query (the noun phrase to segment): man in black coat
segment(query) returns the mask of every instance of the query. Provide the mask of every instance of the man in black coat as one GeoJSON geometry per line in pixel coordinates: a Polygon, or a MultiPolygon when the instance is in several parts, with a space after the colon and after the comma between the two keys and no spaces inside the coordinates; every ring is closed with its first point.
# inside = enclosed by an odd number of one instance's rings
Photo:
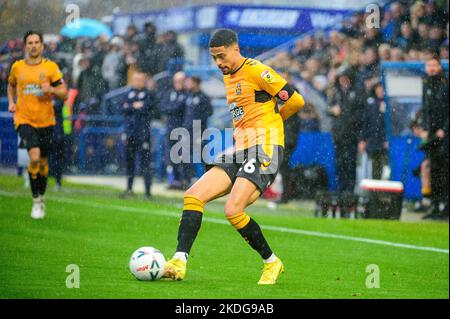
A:
{"type": "Polygon", "coordinates": [[[164,142],[164,161],[166,165],[169,179],[168,182],[170,189],[182,189],[182,185],[183,165],[180,163],[175,163],[171,158],[171,149],[179,141],[170,139],[171,132],[176,129],[182,127],[183,123],[186,106],[186,101],[188,94],[185,89],[184,86],[186,76],[184,72],[176,72],[172,79],[172,88],[162,93],[160,108],[161,114],[166,125],[166,132],[164,142]]]}
{"type": "Polygon", "coordinates": [[[382,83],[378,82],[373,88],[371,93],[364,103],[364,111],[362,115],[362,129],[361,140],[358,147],[360,152],[366,151],[372,162],[372,179],[381,179],[383,166],[387,164],[387,151],[388,145],[385,128],[385,115],[386,109],[384,89],[382,83]]]}
{"type": "MultiPolygon", "coordinates": [[[[285,121],[284,122],[285,137],[284,158],[280,166],[280,172],[282,176],[283,188],[283,193],[278,203],[282,204],[288,202],[295,197],[294,190],[294,182],[291,177],[293,171],[289,166],[289,162],[292,155],[296,148],[299,134],[300,130],[300,119],[297,113],[285,121]]],[[[289,83],[292,84],[292,79],[288,71],[284,71],[279,74],[289,83]]]]}
{"type": "Polygon", "coordinates": [[[139,43],[139,58],[137,62],[140,69],[148,75],[152,76],[162,71],[159,67],[160,62],[162,58],[162,47],[157,42],[156,27],[152,22],[147,22],[144,26],[144,33],[141,37],[139,43]]]}
{"type": "Polygon", "coordinates": [[[448,218],[448,200],[449,182],[448,178],[449,170],[449,147],[448,131],[449,119],[449,102],[448,98],[449,86],[448,80],[444,73],[438,56],[430,57],[426,62],[425,71],[426,75],[423,79],[423,89],[422,108],[423,120],[425,128],[428,133],[428,140],[431,147],[429,154],[431,167],[432,211],[424,218],[439,219],[448,218]]]}
{"type": "Polygon", "coordinates": [[[356,87],[354,74],[347,70],[338,74],[336,87],[329,101],[329,115],[333,117],[332,131],[335,148],[335,155],[338,193],[353,193],[356,181],[356,166],[358,141],[361,135],[362,108],[360,98],[362,93],[356,87]]]}
{"type": "Polygon", "coordinates": [[[183,60],[185,56],[183,47],[179,44],[177,40],[178,36],[176,32],[169,30],[163,34],[163,40],[160,46],[160,50],[159,57],[160,55],[159,66],[159,70],[164,71],[170,69],[169,71],[173,73],[183,70],[183,60]],[[171,60],[179,60],[173,64],[171,67],[170,64],[171,60]]]}
{"type": "MultiPolygon", "coordinates": [[[[202,135],[204,130],[207,128],[207,122],[209,117],[213,114],[213,110],[210,99],[201,89],[201,78],[194,76],[186,78],[186,89],[188,93],[186,101],[186,107],[184,112],[183,127],[189,131],[191,139],[190,151],[191,153],[191,163],[185,163],[183,167],[183,186],[186,188],[191,185],[192,180],[195,176],[195,166],[197,158],[193,156],[195,153],[197,148],[202,151],[203,147],[202,135]],[[194,121],[198,121],[195,127],[194,125],[194,121]],[[196,132],[193,131],[199,128],[200,130],[196,132]]],[[[202,152],[198,154],[203,164],[203,159],[201,158],[202,152]]]]}

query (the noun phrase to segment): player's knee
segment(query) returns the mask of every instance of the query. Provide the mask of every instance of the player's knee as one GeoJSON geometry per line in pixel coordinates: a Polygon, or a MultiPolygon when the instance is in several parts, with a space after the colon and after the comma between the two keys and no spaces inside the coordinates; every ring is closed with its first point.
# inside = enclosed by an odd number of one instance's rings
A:
{"type": "Polygon", "coordinates": [[[28,168],[28,171],[31,175],[32,179],[37,178],[37,176],[39,172],[39,160],[35,161],[30,160],[28,168]]]}
{"type": "Polygon", "coordinates": [[[242,204],[235,200],[231,199],[228,199],[226,203],[224,209],[224,213],[227,218],[233,217],[235,215],[239,214],[243,212],[245,208],[242,204]]]}
{"type": "Polygon", "coordinates": [[[184,192],[184,198],[189,197],[197,198],[198,199],[202,201],[202,202],[206,204],[208,202],[208,198],[206,198],[205,193],[205,188],[200,185],[196,183],[194,185],[190,186],[190,188],[184,192]]]}
{"type": "Polygon", "coordinates": [[[40,159],[38,158],[30,157],[29,160],[29,166],[33,168],[39,168],[40,164],[40,159]]]}
{"type": "Polygon", "coordinates": [[[30,152],[29,157],[30,164],[33,163],[33,165],[39,165],[40,161],[40,154],[38,153],[31,153],[30,152]]]}
{"type": "Polygon", "coordinates": [[[184,192],[184,198],[189,197],[195,197],[199,198],[199,196],[198,192],[194,191],[196,190],[192,188],[194,187],[190,187],[189,189],[184,192]]]}
{"type": "Polygon", "coordinates": [[[49,168],[48,159],[46,158],[41,158],[39,162],[39,172],[41,176],[43,176],[47,177],[49,172],[49,168]]]}

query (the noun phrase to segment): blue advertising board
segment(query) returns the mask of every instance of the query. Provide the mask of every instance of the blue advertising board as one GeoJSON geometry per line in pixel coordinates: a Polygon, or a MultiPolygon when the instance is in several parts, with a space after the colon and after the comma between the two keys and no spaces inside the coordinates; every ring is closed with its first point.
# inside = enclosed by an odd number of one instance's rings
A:
{"type": "Polygon", "coordinates": [[[120,14],[114,15],[112,24],[113,32],[117,34],[124,34],[128,25],[135,24],[141,31],[145,22],[152,21],[160,31],[173,30],[179,32],[207,31],[217,28],[230,28],[243,32],[256,31],[266,33],[280,33],[299,34],[313,30],[322,30],[339,28],[344,18],[355,12],[351,10],[334,10],[288,7],[237,5],[216,5],[212,6],[197,6],[179,7],[156,11],[138,13],[120,14]]]}

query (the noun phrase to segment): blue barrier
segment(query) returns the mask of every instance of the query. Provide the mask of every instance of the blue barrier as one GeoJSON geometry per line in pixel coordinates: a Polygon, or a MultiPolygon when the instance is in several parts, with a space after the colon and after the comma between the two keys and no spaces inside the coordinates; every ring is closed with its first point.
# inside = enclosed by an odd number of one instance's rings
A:
{"type": "Polygon", "coordinates": [[[413,175],[413,170],[420,166],[425,157],[425,153],[418,149],[421,144],[420,138],[410,137],[406,137],[391,137],[389,141],[389,163],[391,170],[391,180],[403,182],[404,188],[404,197],[407,199],[419,199],[422,197],[421,190],[421,182],[420,178],[413,175]]]}
{"type": "Polygon", "coordinates": [[[8,101],[6,97],[0,97],[0,164],[6,166],[14,166],[17,162],[17,135],[14,129],[13,119],[13,115],[8,112],[8,101]]]}
{"type": "Polygon", "coordinates": [[[324,168],[328,177],[328,185],[330,190],[336,190],[337,186],[335,164],[334,149],[332,137],[330,133],[312,132],[303,132],[299,134],[298,139],[297,146],[292,155],[289,162],[289,167],[294,167],[299,165],[308,166],[318,165],[324,168]]]}
{"type": "Polygon", "coordinates": [[[87,140],[90,136],[99,137],[103,136],[120,135],[124,129],[120,128],[99,128],[93,127],[91,128],[87,128],[83,130],[79,136],[79,166],[81,171],[85,171],[87,162],[86,158],[87,140]]]}

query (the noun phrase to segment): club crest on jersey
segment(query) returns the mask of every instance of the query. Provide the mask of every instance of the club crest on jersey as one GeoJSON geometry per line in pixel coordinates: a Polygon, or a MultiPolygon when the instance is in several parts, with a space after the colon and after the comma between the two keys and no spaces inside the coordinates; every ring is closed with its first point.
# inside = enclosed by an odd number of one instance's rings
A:
{"type": "Polygon", "coordinates": [[[265,70],[261,75],[261,76],[264,80],[265,81],[268,83],[272,83],[274,82],[274,78],[269,69],[265,70]]]}
{"type": "Polygon", "coordinates": [[[236,95],[242,95],[242,87],[240,83],[238,83],[236,87],[236,95]]]}

